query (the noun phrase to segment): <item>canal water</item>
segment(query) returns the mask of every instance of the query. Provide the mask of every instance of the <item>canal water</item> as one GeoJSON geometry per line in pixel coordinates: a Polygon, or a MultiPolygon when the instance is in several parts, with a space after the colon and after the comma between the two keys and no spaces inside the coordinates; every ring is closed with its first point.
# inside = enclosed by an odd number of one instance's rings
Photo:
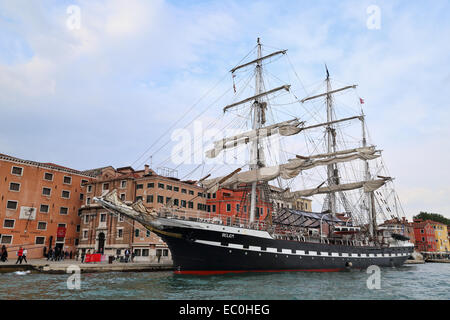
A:
{"type": "MultiPolygon", "coordinates": [[[[379,289],[369,289],[367,283],[372,274],[367,273],[366,270],[328,273],[298,272],[266,273],[250,273],[207,276],[176,275],[171,272],[123,272],[80,274],[80,289],[68,289],[67,280],[70,275],[61,274],[57,275],[34,273],[23,274],[11,273],[0,274],[0,299],[73,299],[80,300],[103,299],[149,299],[178,300],[182,299],[195,300],[220,299],[274,300],[349,299],[377,300],[390,299],[450,299],[450,264],[429,263],[418,265],[407,265],[400,268],[382,268],[380,274],[379,289]]],[[[376,286],[376,281],[369,280],[369,286],[376,286]]]]}

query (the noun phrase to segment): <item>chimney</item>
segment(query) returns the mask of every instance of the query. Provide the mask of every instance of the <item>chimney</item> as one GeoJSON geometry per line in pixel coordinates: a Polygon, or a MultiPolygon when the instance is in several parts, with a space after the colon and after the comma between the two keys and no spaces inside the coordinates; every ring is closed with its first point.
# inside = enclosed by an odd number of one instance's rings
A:
{"type": "Polygon", "coordinates": [[[148,175],[149,173],[149,165],[145,164],[144,167],[144,175],[148,175]]]}

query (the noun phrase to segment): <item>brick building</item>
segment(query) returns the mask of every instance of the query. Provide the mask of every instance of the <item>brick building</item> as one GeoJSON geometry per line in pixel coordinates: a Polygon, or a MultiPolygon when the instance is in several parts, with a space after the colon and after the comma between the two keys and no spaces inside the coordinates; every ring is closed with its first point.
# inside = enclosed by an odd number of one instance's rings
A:
{"type": "Polygon", "coordinates": [[[27,249],[29,258],[42,258],[50,247],[54,248],[56,246],[65,250],[74,252],[78,244],[80,223],[78,211],[85,197],[82,185],[91,179],[90,175],[82,172],[54,164],[25,160],[6,155],[0,154],[0,245],[5,245],[8,250],[10,259],[14,259],[16,251],[22,246],[27,249]]]}
{"type": "Polygon", "coordinates": [[[115,216],[93,201],[94,196],[99,196],[117,188],[118,195],[125,203],[130,204],[140,199],[147,208],[157,209],[167,204],[185,211],[195,213],[199,211],[206,212],[206,198],[202,189],[192,181],[182,181],[172,176],[158,174],[146,165],[144,170],[137,171],[130,167],[117,168],[107,167],[92,170],[88,172],[96,177],[95,181],[86,184],[86,195],[85,202],[81,207],[81,228],[79,249],[85,252],[101,252],[107,255],[123,256],[126,248],[135,254],[135,261],[157,261],[158,255],[168,262],[171,258],[167,245],[154,233],[148,230],[137,222],[122,216],[115,216]]]}

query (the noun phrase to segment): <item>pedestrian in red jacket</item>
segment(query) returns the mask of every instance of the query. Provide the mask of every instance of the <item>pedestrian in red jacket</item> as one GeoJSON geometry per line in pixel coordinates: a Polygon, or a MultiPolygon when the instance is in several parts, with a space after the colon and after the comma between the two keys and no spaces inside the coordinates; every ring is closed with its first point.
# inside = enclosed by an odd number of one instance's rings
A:
{"type": "Polygon", "coordinates": [[[20,247],[17,253],[18,258],[16,262],[16,264],[20,262],[21,265],[22,263],[23,249],[24,248],[20,247]]]}

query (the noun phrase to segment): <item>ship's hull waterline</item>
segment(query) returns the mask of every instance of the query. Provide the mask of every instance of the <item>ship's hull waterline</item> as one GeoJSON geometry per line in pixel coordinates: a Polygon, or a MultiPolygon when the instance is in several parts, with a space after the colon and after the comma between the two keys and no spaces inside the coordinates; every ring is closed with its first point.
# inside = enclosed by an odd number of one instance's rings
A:
{"type": "Polygon", "coordinates": [[[385,247],[357,246],[341,244],[316,243],[291,240],[273,239],[268,232],[234,227],[197,222],[176,220],[163,218],[157,218],[155,222],[147,226],[164,240],[171,251],[175,269],[177,274],[214,274],[252,272],[311,271],[320,272],[342,271],[351,268],[366,268],[372,265],[383,267],[400,267],[413,252],[413,247],[409,245],[404,245],[385,247]]]}

